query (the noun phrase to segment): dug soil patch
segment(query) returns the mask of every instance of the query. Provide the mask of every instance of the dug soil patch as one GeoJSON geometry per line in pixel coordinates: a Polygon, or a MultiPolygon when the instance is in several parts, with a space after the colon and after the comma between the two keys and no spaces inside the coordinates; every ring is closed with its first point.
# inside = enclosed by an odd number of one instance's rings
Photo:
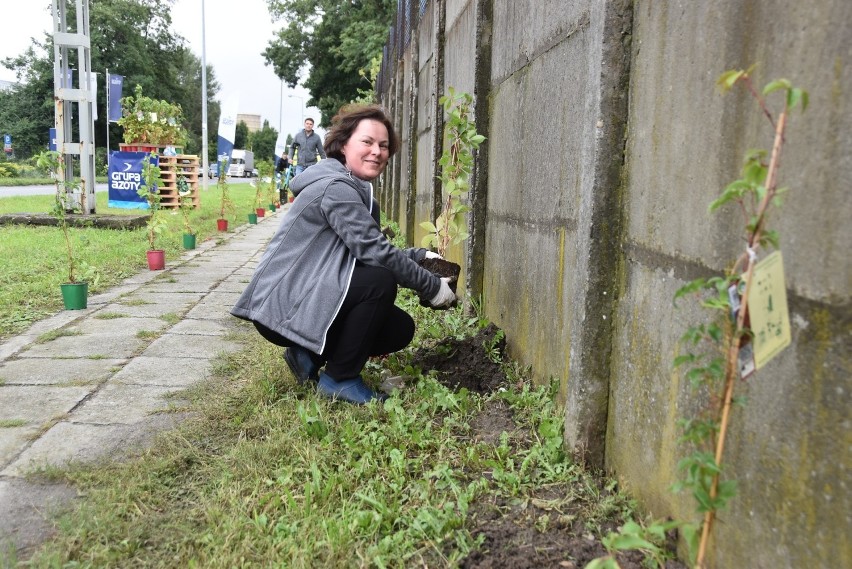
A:
{"type": "MultiPolygon", "coordinates": [[[[468,527],[473,535],[484,537],[483,545],[460,564],[463,569],[532,569],[536,568],[581,569],[589,562],[608,553],[599,539],[588,530],[589,514],[598,509],[613,491],[607,489],[604,481],[591,479],[596,486],[594,492],[579,492],[568,484],[547,486],[522,499],[511,499],[504,496],[487,495],[471,505],[468,514],[468,527]]],[[[504,360],[506,343],[504,333],[491,323],[476,335],[462,340],[451,338],[440,342],[437,346],[418,350],[411,363],[423,370],[435,370],[437,381],[455,390],[463,388],[482,394],[493,392],[506,382],[506,375],[498,362],[504,360]]],[[[471,422],[475,441],[499,446],[502,433],[508,433],[514,444],[522,444],[510,407],[499,398],[488,401],[483,409],[471,422]]],[[[640,551],[629,551],[617,554],[617,562],[622,569],[644,569],[655,565],[640,551]]],[[[618,511],[614,511],[604,520],[596,519],[594,525],[600,528],[600,536],[615,531],[624,521],[618,511]]],[[[664,569],[687,569],[685,565],[677,561],[667,561],[664,569]]],[[[667,545],[674,551],[674,534],[667,545]]]]}

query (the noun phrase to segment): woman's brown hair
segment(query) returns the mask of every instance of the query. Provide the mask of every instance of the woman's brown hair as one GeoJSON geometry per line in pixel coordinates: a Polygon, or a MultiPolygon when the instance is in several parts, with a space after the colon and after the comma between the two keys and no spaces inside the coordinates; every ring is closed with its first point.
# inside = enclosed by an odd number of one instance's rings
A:
{"type": "Polygon", "coordinates": [[[389,144],[388,145],[389,155],[393,156],[398,150],[399,142],[390,119],[382,106],[378,105],[351,104],[343,106],[333,118],[331,129],[327,134],[324,143],[324,149],[328,157],[333,158],[345,164],[345,158],[342,152],[343,147],[351,137],[360,122],[364,120],[375,120],[381,123],[387,128],[389,144]]]}

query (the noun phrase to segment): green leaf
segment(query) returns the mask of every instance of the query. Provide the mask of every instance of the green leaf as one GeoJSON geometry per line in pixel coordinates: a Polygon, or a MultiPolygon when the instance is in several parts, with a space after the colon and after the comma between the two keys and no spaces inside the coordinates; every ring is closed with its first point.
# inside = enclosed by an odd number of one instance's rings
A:
{"type": "Polygon", "coordinates": [[[425,230],[430,233],[436,233],[437,229],[433,223],[427,221],[419,223],[421,224],[418,225],[425,230]]]}
{"type": "Polygon", "coordinates": [[[679,288],[676,292],[672,303],[676,306],[676,301],[680,298],[686,295],[694,293],[704,289],[706,285],[706,280],[702,278],[699,278],[694,280],[679,288]]]}
{"type": "Polygon", "coordinates": [[[764,96],[769,94],[777,90],[782,89],[791,89],[791,83],[786,79],[778,79],[767,84],[764,88],[762,92],[764,96]]]}
{"type": "Polygon", "coordinates": [[[737,81],[745,75],[745,71],[741,70],[730,70],[725,72],[717,79],[716,84],[723,93],[729,91],[737,81]]]}
{"type": "Polygon", "coordinates": [[[697,357],[693,354],[689,353],[689,354],[680,355],[675,358],[673,362],[673,367],[677,368],[684,364],[688,363],[692,363],[696,361],[697,357]]]}
{"type": "Polygon", "coordinates": [[[611,549],[620,550],[631,550],[635,549],[644,550],[649,550],[653,551],[658,549],[655,545],[640,537],[635,535],[618,535],[613,539],[608,541],[611,549]]]}
{"type": "Polygon", "coordinates": [[[585,565],[584,569],[620,569],[620,567],[611,555],[605,557],[597,558],[585,565]]]}
{"type": "Polygon", "coordinates": [[[693,524],[683,524],[680,529],[681,534],[687,544],[691,566],[694,565],[696,560],[697,556],[701,533],[700,526],[693,524]]]}

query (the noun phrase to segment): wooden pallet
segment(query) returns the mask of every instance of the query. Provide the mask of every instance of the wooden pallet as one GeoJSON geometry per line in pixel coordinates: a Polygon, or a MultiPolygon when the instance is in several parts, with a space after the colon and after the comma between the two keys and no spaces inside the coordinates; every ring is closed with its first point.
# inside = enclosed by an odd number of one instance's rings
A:
{"type": "Polygon", "coordinates": [[[183,176],[191,189],[194,208],[200,207],[199,183],[199,164],[197,155],[186,155],[166,156],[160,155],[159,160],[159,165],[163,182],[159,189],[161,197],[161,208],[176,208],[180,206],[180,200],[177,183],[179,176],[183,176]]]}

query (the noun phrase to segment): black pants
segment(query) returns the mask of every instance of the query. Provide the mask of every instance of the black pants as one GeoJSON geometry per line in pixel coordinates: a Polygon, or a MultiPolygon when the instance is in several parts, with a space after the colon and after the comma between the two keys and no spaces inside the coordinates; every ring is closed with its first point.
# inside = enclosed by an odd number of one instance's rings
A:
{"type": "MultiPolygon", "coordinates": [[[[410,343],[414,335],[414,322],[410,315],[394,305],[397,292],[397,283],[391,272],[384,268],[368,266],[357,263],[349,289],[339,312],[328,332],[325,350],[322,355],[315,355],[314,361],[319,365],[326,363],[325,373],[337,380],[349,379],[359,375],[369,357],[386,354],[401,350],[410,343]]],[[[279,346],[292,346],[294,342],[255,322],[256,328],[265,339],[279,346]]]]}

